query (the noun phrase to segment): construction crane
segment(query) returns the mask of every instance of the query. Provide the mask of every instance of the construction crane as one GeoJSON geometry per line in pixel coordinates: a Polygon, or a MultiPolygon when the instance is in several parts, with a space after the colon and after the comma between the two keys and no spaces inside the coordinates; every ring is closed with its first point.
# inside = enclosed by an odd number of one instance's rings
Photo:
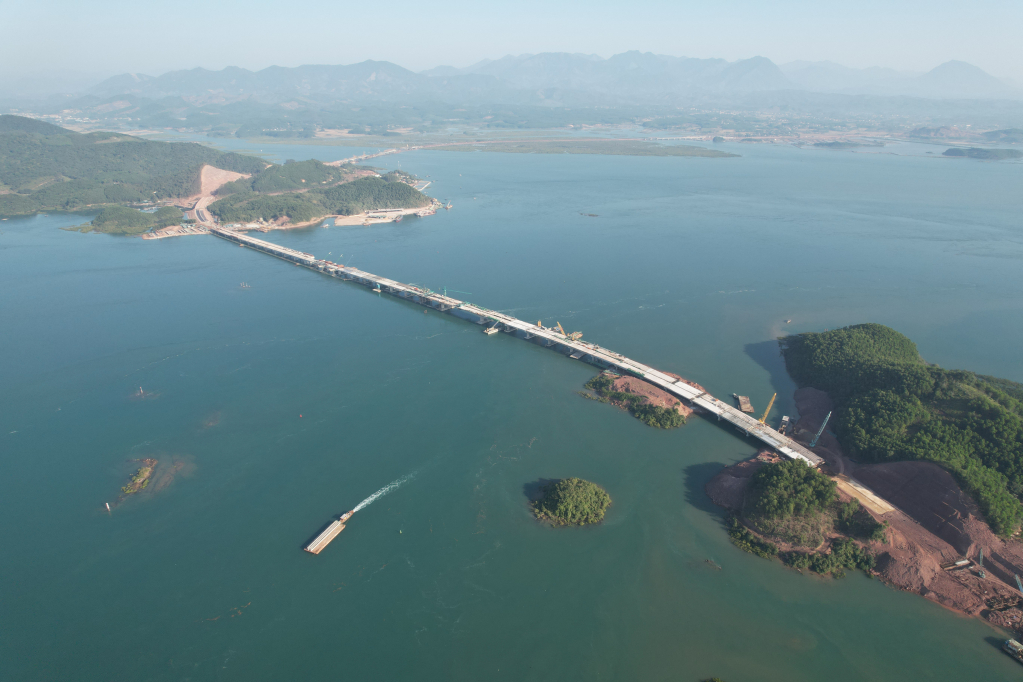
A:
{"type": "Polygon", "coordinates": [[[982,580],[986,578],[986,574],[983,568],[983,547],[979,551],[979,576],[982,580]]]}
{"type": "MultiPolygon", "coordinates": [[[[452,289],[451,291],[456,293],[460,293],[468,295],[472,295],[472,293],[470,292],[466,292],[452,289]]],[[[446,298],[448,290],[447,287],[443,287],[443,294],[446,298]]]]}
{"type": "Polygon", "coordinates": [[[760,423],[765,423],[768,416],[778,393],[775,393],[770,400],[766,409],[763,415],[760,419],[760,423]]]}
{"type": "Polygon", "coordinates": [[[1018,575],[1019,574],[1014,574],[1017,585],[1022,595],[1023,593],[1023,583],[1021,583],[1020,579],[1018,575]]]}
{"type": "MultiPolygon", "coordinates": [[[[829,412],[817,433],[809,445],[810,449],[816,447],[817,443],[825,428],[827,424],[830,419],[832,413],[829,412]]],[[[1020,591],[1023,592],[1023,590],[1020,591]]]]}
{"type": "Polygon", "coordinates": [[[563,335],[571,340],[575,341],[579,339],[583,336],[583,332],[575,332],[569,333],[565,331],[560,322],[556,322],[557,326],[563,335]]]}

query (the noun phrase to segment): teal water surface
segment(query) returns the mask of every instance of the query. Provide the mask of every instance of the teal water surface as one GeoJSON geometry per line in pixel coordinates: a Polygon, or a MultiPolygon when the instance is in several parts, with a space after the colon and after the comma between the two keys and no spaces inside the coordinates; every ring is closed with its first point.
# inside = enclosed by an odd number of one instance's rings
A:
{"type": "MultiPolygon", "coordinates": [[[[752,455],[754,444],[701,418],[668,433],[575,394],[594,370],[551,351],[328,278],[207,236],[150,241],[61,231],[81,218],[53,215],[0,222],[0,571],[0,679],[23,680],[696,680],[715,675],[729,681],[1017,680],[1022,669],[997,649],[1004,633],[856,574],[839,581],[805,576],[734,549],[702,487],[721,467],[752,455]],[[552,530],[531,520],[523,488],[539,478],[580,476],[605,486],[614,502],[600,527],[552,530]],[[399,478],[403,483],[356,514],[343,534],[318,557],[300,549],[329,520],[399,478]],[[121,484],[145,456],[161,460],[152,488],[116,505],[121,484]]],[[[719,396],[747,393],[759,407],[777,390],[773,422],[793,412],[792,390],[772,339],[784,334],[876,320],[910,335],[929,361],[1022,381],[1022,164],[733,145],[740,158],[720,159],[419,152],[378,160],[432,179],[428,193],[455,204],[453,210],[389,225],[275,232],[258,236],[405,282],[471,292],[452,294],[530,320],[556,321],[611,349],[697,381],[719,396]]]]}

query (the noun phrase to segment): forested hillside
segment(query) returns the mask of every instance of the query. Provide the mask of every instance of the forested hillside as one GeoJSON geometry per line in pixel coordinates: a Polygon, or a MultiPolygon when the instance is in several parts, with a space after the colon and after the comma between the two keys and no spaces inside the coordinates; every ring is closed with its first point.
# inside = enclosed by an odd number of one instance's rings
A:
{"type": "Polygon", "coordinates": [[[913,341],[890,328],[876,324],[862,324],[822,333],[809,333],[783,338],[782,347],[789,373],[799,385],[825,390],[835,402],[834,424],[839,441],[853,457],[872,462],[911,459],[933,461],[947,468],[977,501],[995,532],[1008,535],[1020,525],[1023,509],[1023,384],[958,370],[946,370],[923,362],[913,341]]]}
{"type": "Polygon", "coordinates": [[[95,205],[147,202],[196,194],[199,190],[200,172],[204,164],[244,173],[257,173],[267,164],[258,158],[223,152],[194,143],[174,143],[151,141],[114,133],[81,134],[40,121],[12,115],[2,115],[0,119],[0,215],[29,214],[43,210],[73,210],[95,205]]]}

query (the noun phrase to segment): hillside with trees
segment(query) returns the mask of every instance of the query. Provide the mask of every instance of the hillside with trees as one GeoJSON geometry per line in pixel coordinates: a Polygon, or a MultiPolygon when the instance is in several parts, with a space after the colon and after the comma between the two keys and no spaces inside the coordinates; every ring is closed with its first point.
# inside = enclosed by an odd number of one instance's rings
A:
{"type": "Polygon", "coordinates": [[[102,132],[82,134],[40,121],[12,115],[2,115],[0,119],[0,215],[24,215],[51,210],[71,211],[111,204],[140,204],[193,195],[199,193],[201,168],[207,164],[227,170],[250,174],[260,172],[267,164],[260,159],[233,153],[226,153],[195,143],[149,141],[126,135],[102,132]]]}
{"type": "Polygon", "coordinates": [[[880,324],[862,324],[822,333],[810,333],[782,338],[782,348],[789,373],[798,384],[826,391],[835,403],[833,422],[839,441],[851,456],[867,462],[918,460],[935,462],[950,471],[979,505],[994,532],[1009,535],[1019,527],[1023,511],[1023,384],[960,370],[948,370],[923,362],[912,340],[880,324]]]}
{"type": "Polygon", "coordinates": [[[886,525],[878,523],[854,500],[843,502],[839,500],[835,482],[816,469],[794,459],[757,465],[746,486],[741,506],[731,518],[729,524],[729,535],[733,543],[743,550],[765,558],[779,557],[792,567],[841,577],[846,569],[860,569],[870,573],[874,566],[874,557],[864,545],[870,541],[884,541],[886,525]],[[781,551],[778,545],[789,546],[789,550],[781,551]]]}

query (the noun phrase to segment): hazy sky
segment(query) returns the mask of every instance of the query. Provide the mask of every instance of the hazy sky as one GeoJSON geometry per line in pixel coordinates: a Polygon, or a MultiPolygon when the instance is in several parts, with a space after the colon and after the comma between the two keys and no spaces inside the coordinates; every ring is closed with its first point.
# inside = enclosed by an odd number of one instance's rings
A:
{"type": "Polygon", "coordinates": [[[763,55],[779,64],[798,59],[835,61],[852,67],[885,66],[922,72],[952,58],[968,61],[999,77],[1023,81],[1023,52],[1018,35],[1023,26],[1023,0],[975,0],[971,2],[939,0],[843,0],[724,0],[635,2],[523,0],[503,3],[457,0],[365,2],[311,0],[289,3],[261,0],[178,0],[174,2],[110,0],[0,0],[3,36],[0,46],[0,75],[60,69],[106,74],[130,71],[157,75],[169,70],[200,66],[216,70],[230,64],[256,70],[270,65],[345,64],[369,59],[388,60],[416,71],[442,64],[465,66],[482,59],[512,54],[561,51],[609,55],[633,49],[677,56],[739,58],[763,55]]]}

